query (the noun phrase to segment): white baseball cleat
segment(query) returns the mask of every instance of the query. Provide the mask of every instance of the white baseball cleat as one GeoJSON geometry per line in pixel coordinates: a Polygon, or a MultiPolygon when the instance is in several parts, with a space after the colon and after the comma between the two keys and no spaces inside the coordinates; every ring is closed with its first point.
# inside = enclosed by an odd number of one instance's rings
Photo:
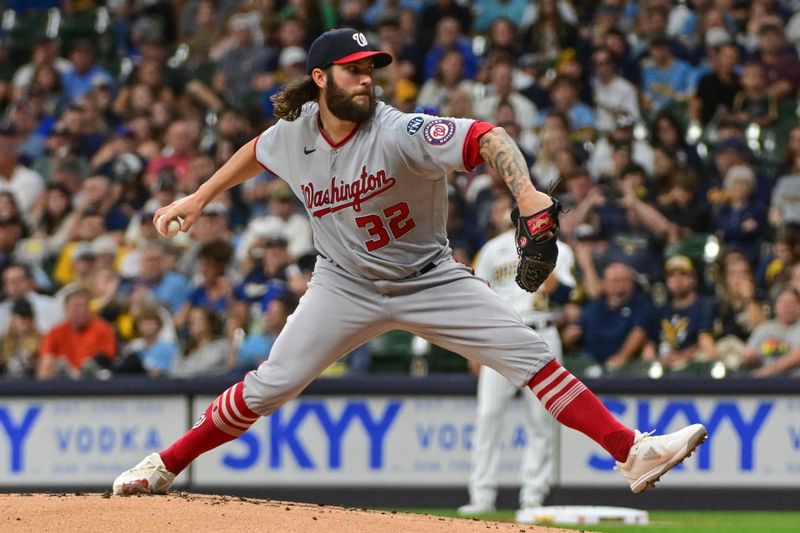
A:
{"type": "Polygon", "coordinates": [[[118,476],[113,483],[113,495],[128,496],[136,494],[165,494],[176,476],[167,470],[159,454],[154,452],[146,457],[137,465],[118,476]]]}
{"type": "Polygon", "coordinates": [[[653,487],[662,475],[691,455],[698,446],[706,440],[707,436],[706,428],[700,424],[694,424],[675,432],[653,437],[652,432],[642,433],[635,431],[635,438],[626,463],[616,462],[616,468],[630,484],[632,492],[641,493],[653,487]]]}
{"type": "Polygon", "coordinates": [[[462,506],[457,509],[457,513],[462,516],[476,515],[490,513],[495,512],[497,508],[493,504],[485,502],[471,502],[462,506]]]}

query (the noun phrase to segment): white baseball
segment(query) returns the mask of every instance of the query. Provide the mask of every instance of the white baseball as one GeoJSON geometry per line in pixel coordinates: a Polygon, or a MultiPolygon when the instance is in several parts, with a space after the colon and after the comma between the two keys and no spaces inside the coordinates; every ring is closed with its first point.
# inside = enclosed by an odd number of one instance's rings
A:
{"type": "Polygon", "coordinates": [[[168,222],[166,226],[166,231],[162,233],[162,219],[165,215],[161,215],[156,222],[156,226],[159,233],[165,237],[170,238],[174,237],[181,230],[183,221],[182,217],[177,217],[177,219],[173,219],[168,222]]]}

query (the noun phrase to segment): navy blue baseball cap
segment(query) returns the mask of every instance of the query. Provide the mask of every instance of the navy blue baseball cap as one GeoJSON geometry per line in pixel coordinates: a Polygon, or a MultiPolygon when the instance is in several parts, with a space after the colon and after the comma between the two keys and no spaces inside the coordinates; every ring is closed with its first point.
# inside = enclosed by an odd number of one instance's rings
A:
{"type": "Polygon", "coordinates": [[[372,57],[376,68],[381,68],[390,64],[393,59],[391,54],[377,50],[370,45],[363,33],[351,28],[342,28],[328,31],[317,37],[310,47],[307,57],[307,73],[310,74],[316,68],[325,68],[333,64],[342,64],[357,61],[365,58],[372,57]]]}

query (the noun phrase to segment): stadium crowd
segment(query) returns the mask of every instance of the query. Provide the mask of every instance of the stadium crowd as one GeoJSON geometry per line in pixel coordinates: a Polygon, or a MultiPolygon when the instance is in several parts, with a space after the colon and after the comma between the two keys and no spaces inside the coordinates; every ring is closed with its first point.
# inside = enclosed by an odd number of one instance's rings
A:
{"type": "MultiPolygon", "coordinates": [[[[716,377],[790,375],[800,367],[800,124],[798,120],[800,17],[798,0],[475,0],[108,0],[6,0],[0,26],[0,271],[0,368],[6,378],[107,378],[125,373],[184,378],[247,371],[263,361],[310,279],[316,253],[305,210],[284,183],[266,171],[209,205],[190,233],[162,239],[150,222],[156,209],[194,190],[240,147],[274,122],[270,99],[286,81],[304,74],[307,47],[318,34],[333,27],[355,27],[396,58],[390,66],[375,72],[378,98],[402,110],[482,119],[507,129],[526,156],[536,188],[553,191],[566,207],[560,237],[574,251],[577,288],[549,296],[569,366],[590,373],[662,375],[709,371],[716,377]]],[[[486,167],[449,176],[448,232],[455,259],[470,265],[487,240],[506,228],[509,192],[500,177],[486,167]]],[[[392,331],[348,355],[325,373],[390,372],[466,371],[466,361],[409,336],[392,331]]]]}

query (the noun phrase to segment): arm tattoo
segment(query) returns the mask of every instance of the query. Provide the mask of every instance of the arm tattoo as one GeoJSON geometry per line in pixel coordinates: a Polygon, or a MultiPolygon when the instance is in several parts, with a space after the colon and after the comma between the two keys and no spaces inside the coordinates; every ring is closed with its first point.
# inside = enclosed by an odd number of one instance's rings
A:
{"type": "Polygon", "coordinates": [[[504,130],[495,128],[485,133],[479,140],[479,152],[486,162],[499,173],[506,183],[515,199],[519,198],[526,190],[533,188],[525,159],[514,141],[504,130]]]}

